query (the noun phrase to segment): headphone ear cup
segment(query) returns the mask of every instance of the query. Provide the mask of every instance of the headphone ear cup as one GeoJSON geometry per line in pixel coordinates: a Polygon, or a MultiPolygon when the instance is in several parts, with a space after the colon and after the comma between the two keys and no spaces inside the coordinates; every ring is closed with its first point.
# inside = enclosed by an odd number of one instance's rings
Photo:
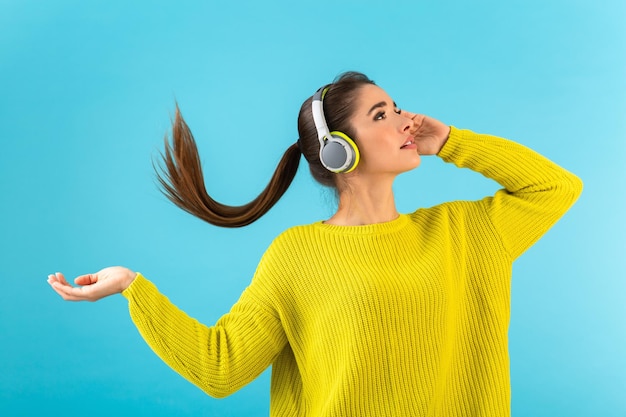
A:
{"type": "Polygon", "coordinates": [[[349,155],[350,163],[343,172],[346,173],[353,171],[357,166],[360,160],[360,153],[357,145],[349,136],[342,132],[336,131],[330,133],[336,139],[338,135],[341,141],[341,138],[345,143],[346,148],[349,155]]]}
{"type": "Polygon", "coordinates": [[[356,168],[360,159],[360,153],[357,146],[354,141],[342,132],[337,131],[333,131],[325,142],[320,154],[320,158],[323,165],[332,172],[339,173],[345,173],[350,172],[356,168]]]}

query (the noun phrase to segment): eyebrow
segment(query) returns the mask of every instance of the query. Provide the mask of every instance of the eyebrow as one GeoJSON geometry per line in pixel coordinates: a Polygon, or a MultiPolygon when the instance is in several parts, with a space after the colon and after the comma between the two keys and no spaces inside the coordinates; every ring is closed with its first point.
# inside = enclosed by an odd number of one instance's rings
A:
{"type": "Polygon", "coordinates": [[[381,102],[374,104],[370,109],[367,114],[368,115],[374,111],[375,109],[383,107],[387,105],[388,104],[384,101],[381,101],[381,102]]]}
{"type": "MultiPolygon", "coordinates": [[[[377,103],[371,107],[367,114],[368,115],[378,108],[384,107],[388,104],[384,101],[380,101],[382,102],[377,103]]],[[[394,108],[397,108],[397,105],[394,101],[393,104],[394,108]]]]}

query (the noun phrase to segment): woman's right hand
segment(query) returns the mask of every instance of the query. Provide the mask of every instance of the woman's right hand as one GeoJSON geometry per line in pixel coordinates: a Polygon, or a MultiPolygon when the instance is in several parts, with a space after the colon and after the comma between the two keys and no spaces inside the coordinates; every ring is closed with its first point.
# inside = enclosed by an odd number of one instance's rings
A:
{"type": "Polygon", "coordinates": [[[65,278],[63,274],[58,272],[48,276],[48,282],[57,293],[66,301],[96,301],[100,299],[113,294],[120,293],[130,286],[137,274],[127,268],[117,266],[105,268],[96,273],[78,276],[74,281],[77,287],[72,286],[65,278]]]}

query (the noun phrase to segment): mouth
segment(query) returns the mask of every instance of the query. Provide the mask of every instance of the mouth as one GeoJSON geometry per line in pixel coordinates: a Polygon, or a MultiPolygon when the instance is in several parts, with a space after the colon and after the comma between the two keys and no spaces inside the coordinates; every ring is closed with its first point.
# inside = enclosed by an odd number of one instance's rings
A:
{"type": "Polygon", "coordinates": [[[412,138],[408,138],[405,143],[401,146],[401,149],[404,149],[408,147],[411,147],[416,144],[415,143],[414,138],[410,137],[412,138]]]}

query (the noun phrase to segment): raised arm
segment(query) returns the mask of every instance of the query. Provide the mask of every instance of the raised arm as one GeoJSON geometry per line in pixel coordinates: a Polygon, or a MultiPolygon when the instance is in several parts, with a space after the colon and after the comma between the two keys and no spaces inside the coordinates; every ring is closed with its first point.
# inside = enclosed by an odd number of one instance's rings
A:
{"type": "Polygon", "coordinates": [[[504,187],[493,196],[485,199],[480,202],[500,235],[504,246],[513,260],[520,255],[534,243],[570,208],[582,191],[582,183],[579,178],[541,155],[524,146],[506,139],[484,134],[477,134],[468,130],[460,130],[452,127],[447,141],[438,154],[444,161],[453,163],[457,166],[471,169],[495,180],[504,187]]]}

